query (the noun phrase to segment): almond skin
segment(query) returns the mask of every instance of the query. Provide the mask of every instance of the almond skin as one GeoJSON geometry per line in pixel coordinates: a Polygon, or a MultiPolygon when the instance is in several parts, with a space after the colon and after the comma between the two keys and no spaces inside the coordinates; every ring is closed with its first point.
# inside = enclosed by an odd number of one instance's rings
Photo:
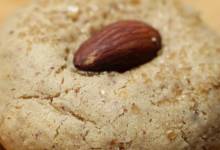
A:
{"type": "Polygon", "coordinates": [[[145,63],[151,60],[156,57],[157,53],[161,48],[161,38],[160,34],[157,30],[143,22],[137,21],[128,20],[126,21],[121,21],[117,22],[105,27],[94,35],[89,39],[82,44],[75,54],[74,59],[74,66],[80,70],[89,71],[125,71],[127,70],[145,63]]]}

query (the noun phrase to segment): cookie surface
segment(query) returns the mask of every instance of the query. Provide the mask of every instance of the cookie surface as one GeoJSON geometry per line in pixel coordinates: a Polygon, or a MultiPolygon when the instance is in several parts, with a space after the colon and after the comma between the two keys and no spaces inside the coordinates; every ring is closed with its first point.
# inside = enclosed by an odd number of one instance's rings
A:
{"type": "Polygon", "coordinates": [[[157,150],[185,150],[218,149],[220,145],[220,93],[220,38],[204,26],[200,19],[192,11],[182,7],[176,0],[165,1],[161,0],[107,0],[103,1],[93,0],[41,0],[34,2],[18,13],[0,30],[0,141],[7,150],[48,150],[52,149],[59,150],[84,150],[95,149],[146,150],[150,149],[157,150]],[[78,71],[74,66],[72,61],[77,48],[96,31],[109,24],[117,21],[129,19],[139,20],[147,23],[158,29],[162,36],[163,42],[163,48],[154,60],[141,66],[123,73],[111,72],[92,73],[78,71]]]}

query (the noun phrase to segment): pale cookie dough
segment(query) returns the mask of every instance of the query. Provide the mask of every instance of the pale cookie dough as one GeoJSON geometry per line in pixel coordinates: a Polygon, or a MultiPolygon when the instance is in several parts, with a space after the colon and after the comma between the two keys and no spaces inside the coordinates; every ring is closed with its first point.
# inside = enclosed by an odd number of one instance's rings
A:
{"type": "Polygon", "coordinates": [[[205,27],[196,14],[190,9],[183,7],[175,0],[49,0],[37,0],[20,11],[1,28],[0,37],[0,141],[7,150],[209,150],[219,150],[220,141],[220,38],[214,33],[205,27]],[[128,19],[144,21],[160,31],[163,41],[163,48],[154,60],[139,67],[123,73],[112,72],[90,73],[76,70],[72,62],[75,51],[90,35],[104,26],[117,21],[128,19]]]}

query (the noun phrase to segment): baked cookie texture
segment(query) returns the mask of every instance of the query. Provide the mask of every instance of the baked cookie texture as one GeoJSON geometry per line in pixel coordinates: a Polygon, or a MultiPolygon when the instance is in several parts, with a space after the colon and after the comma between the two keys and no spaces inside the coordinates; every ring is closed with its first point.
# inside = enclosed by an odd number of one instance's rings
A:
{"type": "Polygon", "coordinates": [[[102,1],[96,0],[37,0],[13,16],[0,30],[0,141],[7,150],[100,150],[177,150],[216,150],[220,149],[220,38],[205,26],[195,12],[181,4],[176,0],[106,0],[102,1]],[[154,60],[141,66],[123,73],[111,72],[94,73],[78,71],[74,66],[72,60],[78,47],[95,32],[104,26],[119,20],[141,20],[153,26],[160,31],[163,39],[163,48],[154,60]]]}

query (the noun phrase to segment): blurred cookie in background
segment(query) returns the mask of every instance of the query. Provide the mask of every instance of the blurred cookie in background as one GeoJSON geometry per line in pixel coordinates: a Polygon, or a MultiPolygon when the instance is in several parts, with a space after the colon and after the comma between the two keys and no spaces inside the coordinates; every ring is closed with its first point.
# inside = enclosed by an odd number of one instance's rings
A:
{"type": "Polygon", "coordinates": [[[6,0],[8,1],[4,0],[0,0],[0,23],[5,20],[8,16],[12,14],[15,10],[23,5],[29,1],[31,0],[6,0]]]}
{"type": "MultiPolygon", "coordinates": [[[[180,0],[188,4],[189,4],[196,8],[200,13],[202,17],[209,26],[210,26],[216,31],[220,33],[220,28],[219,30],[220,22],[220,15],[219,17],[220,11],[220,1],[218,0],[180,0]]],[[[9,15],[13,13],[15,10],[29,1],[31,0],[0,0],[0,23],[9,15]]]]}
{"type": "Polygon", "coordinates": [[[5,150],[2,146],[0,143],[0,150],[5,150]]]}
{"type": "Polygon", "coordinates": [[[191,6],[197,9],[195,10],[198,10],[202,19],[212,28],[216,31],[220,33],[220,27],[219,29],[220,23],[220,1],[218,0],[181,0],[187,4],[193,5],[191,6]]]}

